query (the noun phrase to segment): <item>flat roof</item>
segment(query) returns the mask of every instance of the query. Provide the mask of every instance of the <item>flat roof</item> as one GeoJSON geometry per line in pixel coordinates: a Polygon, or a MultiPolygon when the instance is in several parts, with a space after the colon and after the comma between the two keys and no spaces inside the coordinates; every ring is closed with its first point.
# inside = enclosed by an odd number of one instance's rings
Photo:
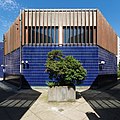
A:
{"type": "Polygon", "coordinates": [[[26,11],[84,11],[89,10],[87,11],[92,10],[92,11],[95,10],[99,10],[97,8],[95,9],[87,9],[89,8],[85,9],[81,9],[77,8],[79,9],[23,9],[26,11]]]}

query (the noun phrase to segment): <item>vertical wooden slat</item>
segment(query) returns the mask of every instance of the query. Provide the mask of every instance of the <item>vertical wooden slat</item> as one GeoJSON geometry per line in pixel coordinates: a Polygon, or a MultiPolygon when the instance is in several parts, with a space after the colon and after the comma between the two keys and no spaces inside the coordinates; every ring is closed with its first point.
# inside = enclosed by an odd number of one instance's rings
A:
{"type": "Polygon", "coordinates": [[[90,45],[90,10],[89,8],[88,15],[88,21],[89,31],[88,35],[89,35],[88,45],[90,45]]]}
{"type": "Polygon", "coordinates": [[[82,8],[81,11],[81,36],[80,34],[81,38],[81,46],[83,44],[82,35],[82,18],[83,20],[82,15],[82,8]]]}
{"type": "Polygon", "coordinates": [[[48,31],[48,10],[47,12],[47,22],[46,20],[47,24],[47,31],[46,40],[47,45],[48,43],[48,36],[49,38],[48,31]]]}
{"type": "Polygon", "coordinates": [[[50,42],[52,46],[52,11],[50,11],[50,32],[51,30],[50,34],[51,38],[50,36],[50,42]]]}
{"type": "Polygon", "coordinates": [[[73,40],[73,45],[75,43],[74,32],[75,28],[74,23],[75,11],[74,9],[73,12],[73,25],[72,30],[73,28],[72,32],[73,40]]]}
{"type": "Polygon", "coordinates": [[[79,28],[78,23],[78,14],[79,10],[77,10],[77,34],[76,38],[77,40],[77,44],[79,44],[79,36],[78,32],[79,28]]]}
{"type": "MultiPolygon", "coordinates": [[[[65,27],[66,31],[65,29],[66,32],[63,34],[66,36],[67,34],[67,23],[68,25],[67,20],[67,16],[68,18],[67,13],[68,13],[66,9],[66,29],[65,27]]],[[[64,43],[67,44],[69,44],[67,42],[67,38],[68,37],[63,37],[65,38],[64,43]]]]}
{"type": "Polygon", "coordinates": [[[54,46],[56,43],[56,12],[54,10],[54,46]]]}
{"type": "Polygon", "coordinates": [[[43,11],[43,25],[42,38],[42,44],[44,44],[44,9],[43,11]]]}
{"type": "Polygon", "coordinates": [[[36,32],[39,32],[37,31],[36,30],[37,18],[37,13],[35,9],[35,14],[34,12],[35,16],[35,19],[34,17],[35,21],[35,34],[34,32],[35,36],[34,40],[35,39],[34,41],[35,45],[37,44],[36,39],[36,32]]]}
{"type": "Polygon", "coordinates": [[[63,33],[64,35],[63,26],[63,22],[64,18],[63,11],[62,9],[62,16],[61,14],[62,22],[61,24],[62,28],[62,46],[63,44],[63,38],[64,40],[63,36],[64,38],[63,33]]]}
{"type": "Polygon", "coordinates": [[[30,36],[31,40],[30,42],[32,45],[32,34],[33,22],[33,11],[31,9],[31,38],[30,36]]]}
{"type": "Polygon", "coordinates": [[[25,13],[23,9],[22,16],[22,45],[26,44],[25,43],[25,40],[24,38],[25,34],[24,36],[25,30],[25,13]]]}
{"type": "Polygon", "coordinates": [[[27,12],[27,17],[26,15],[27,19],[27,25],[26,38],[26,44],[29,44],[29,39],[28,41],[29,37],[29,10],[25,11],[27,12]]]}
{"type": "Polygon", "coordinates": [[[97,45],[98,33],[98,10],[96,10],[96,45],[97,45]]]}
{"type": "Polygon", "coordinates": [[[70,32],[69,30],[70,34],[69,36],[70,38],[70,45],[71,43],[71,11],[70,9],[69,16],[70,28],[70,32]]]}
{"type": "Polygon", "coordinates": [[[18,18],[18,29],[19,27],[18,32],[18,49],[20,46],[20,20],[19,22],[20,18],[20,15],[18,18]]]}
{"type": "Polygon", "coordinates": [[[84,11],[84,15],[85,27],[84,33],[85,37],[84,35],[85,42],[85,45],[87,45],[87,41],[86,30],[87,32],[86,23],[86,10],[84,11]]]}
{"type": "Polygon", "coordinates": [[[13,43],[12,44],[12,52],[14,49],[14,33],[15,35],[14,30],[14,23],[12,26],[12,35],[13,33],[12,40],[13,43]]]}
{"type": "Polygon", "coordinates": [[[94,32],[94,10],[92,10],[92,24],[93,36],[93,45],[95,45],[94,32]]]}
{"type": "Polygon", "coordinates": [[[40,30],[40,8],[39,11],[39,30],[38,34],[39,33],[38,38],[38,42],[40,45],[40,33],[41,35],[40,30]]]}
{"type": "MultiPolygon", "coordinates": [[[[93,37],[94,43],[96,46],[97,40],[96,41],[97,34],[96,32],[98,31],[96,30],[97,28],[94,23],[93,34],[94,36],[93,37]]],[[[108,25],[106,28],[106,32],[107,30],[109,31],[108,27],[107,29],[108,25]]],[[[110,38],[108,37],[110,36],[106,34],[106,36],[108,36],[106,39],[110,38]]],[[[95,9],[93,14],[97,11],[95,9]]],[[[97,16],[94,15],[93,17],[95,18],[97,16]]],[[[107,45],[109,46],[109,42],[107,45]]],[[[96,21],[94,21],[95,24],[96,21]]],[[[107,32],[107,33],[108,33],[109,32],[107,32]]]]}

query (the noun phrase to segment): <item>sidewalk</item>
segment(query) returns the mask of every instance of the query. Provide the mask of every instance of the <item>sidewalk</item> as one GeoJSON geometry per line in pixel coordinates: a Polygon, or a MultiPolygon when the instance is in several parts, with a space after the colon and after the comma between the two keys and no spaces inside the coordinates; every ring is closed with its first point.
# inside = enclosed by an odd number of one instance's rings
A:
{"type": "Polygon", "coordinates": [[[86,88],[88,89],[82,88],[76,90],[79,92],[81,92],[82,96],[81,97],[79,96],[76,100],[76,102],[48,102],[47,99],[47,88],[38,88],[19,90],[19,91],[15,89],[8,89],[11,88],[11,87],[4,84],[0,83],[0,119],[3,120],[120,120],[120,82],[118,82],[118,83],[107,86],[101,89],[93,90],[86,88]]]}
{"type": "MultiPolygon", "coordinates": [[[[91,113],[97,115],[95,116],[99,117],[97,114],[90,106],[83,97],[80,98],[75,101],[77,102],[48,102],[47,99],[47,89],[33,89],[35,90],[42,93],[42,94],[37,100],[24,115],[21,119],[22,120],[89,120],[87,116],[87,113],[91,113]]],[[[76,90],[80,92],[81,92],[80,88],[79,90],[76,90]]],[[[83,91],[86,89],[82,89],[83,91]]]]}

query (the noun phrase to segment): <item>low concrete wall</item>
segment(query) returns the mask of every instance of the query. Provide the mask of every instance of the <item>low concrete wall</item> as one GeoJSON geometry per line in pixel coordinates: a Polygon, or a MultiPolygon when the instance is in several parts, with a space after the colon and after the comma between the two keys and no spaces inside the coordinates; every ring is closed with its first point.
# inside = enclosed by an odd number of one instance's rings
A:
{"type": "Polygon", "coordinates": [[[76,92],[74,88],[73,87],[63,86],[54,86],[56,87],[49,88],[48,91],[48,101],[59,101],[57,102],[64,101],[75,101],[76,97],[76,92]]]}

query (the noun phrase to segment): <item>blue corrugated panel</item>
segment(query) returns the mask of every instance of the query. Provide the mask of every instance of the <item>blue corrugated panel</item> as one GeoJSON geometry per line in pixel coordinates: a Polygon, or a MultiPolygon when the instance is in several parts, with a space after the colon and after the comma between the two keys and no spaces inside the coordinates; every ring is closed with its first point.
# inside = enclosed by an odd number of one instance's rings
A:
{"type": "Polygon", "coordinates": [[[24,61],[26,61],[26,59],[29,63],[29,69],[25,69],[24,68],[23,73],[26,79],[29,83],[30,85],[35,86],[42,86],[46,85],[46,81],[49,80],[48,75],[49,74],[45,73],[45,64],[47,56],[47,53],[52,50],[62,50],[62,51],[65,56],[68,55],[74,56],[77,60],[79,60],[87,71],[87,75],[86,79],[83,83],[82,85],[91,85],[92,83],[95,79],[98,74],[98,47],[94,46],[36,46],[38,47],[32,46],[24,46],[22,49],[22,56],[24,61]]]}
{"type": "MultiPolygon", "coordinates": [[[[61,50],[65,56],[68,55],[74,56],[77,60],[79,60],[87,71],[87,76],[85,80],[82,85],[91,85],[98,75],[115,74],[116,74],[117,68],[117,64],[116,60],[117,60],[115,55],[99,47],[95,46],[23,46],[22,51],[22,60],[26,61],[26,59],[29,63],[29,69],[25,68],[22,72],[24,76],[30,85],[35,86],[44,86],[46,85],[46,81],[49,80],[48,75],[49,74],[45,73],[45,64],[47,57],[48,52],[52,50],[61,50]],[[105,62],[105,64],[102,70],[99,70],[99,62],[104,60],[105,62]]],[[[13,52],[7,55],[5,58],[6,63],[5,64],[7,65],[6,70],[7,73],[10,74],[19,74],[20,55],[20,50],[18,49],[13,52]]]]}
{"type": "Polygon", "coordinates": [[[98,52],[99,63],[101,61],[105,61],[105,63],[102,70],[99,71],[100,76],[101,75],[106,74],[117,74],[117,59],[116,55],[113,54],[99,47],[98,52]]]}
{"type": "Polygon", "coordinates": [[[19,73],[20,69],[20,49],[18,49],[13,52],[5,56],[5,64],[7,65],[6,68],[6,73],[11,74],[19,74],[20,72],[19,73]]]}

